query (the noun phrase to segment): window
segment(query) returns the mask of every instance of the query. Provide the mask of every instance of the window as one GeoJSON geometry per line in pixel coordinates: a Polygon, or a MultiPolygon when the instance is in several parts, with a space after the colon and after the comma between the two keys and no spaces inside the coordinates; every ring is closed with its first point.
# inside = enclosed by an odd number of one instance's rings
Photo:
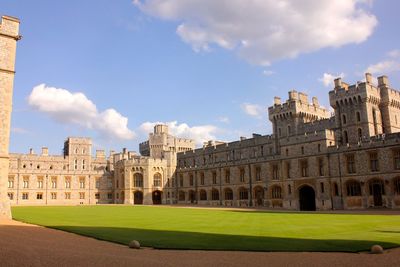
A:
{"type": "Polygon", "coordinates": [[[212,200],[215,200],[213,201],[218,200],[219,200],[219,191],[217,189],[213,189],[212,192],[212,200]]]}
{"type": "Polygon", "coordinates": [[[29,178],[24,178],[23,183],[23,188],[26,188],[24,189],[29,188],[29,178]]]}
{"type": "Polygon", "coordinates": [[[29,194],[27,193],[22,193],[22,199],[24,200],[28,200],[29,198],[29,194]]]}
{"type": "Polygon", "coordinates": [[[200,200],[204,201],[207,200],[207,194],[205,190],[200,190],[200,200]]]}
{"type": "Polygon", "coordinates": [[[218,173],[214,172],[212,174],[212,180],[213,184],[217,184],[217,174],[218,173]]]}
{"type": "Polygon", "coordinates": [[[225,200],[233,200],[233,192],[230,188],[226,188],[228,189],[225,189],[225,193],[224,196],[225,200]]]}
{"type": "Polygon", "coordinates": [[[346,115],[344,113],[342,116],[342,121],[343,125],[346,125],[347,121],[346,115]]]}
{"type": "Polygon", "coordinates": [[[57,178],[56,177],[52,177],[51,182],[51,188],[56,189],[57,187],[57,178]]]}
{"type": "Polygon", "coordinates": [[[83,189],[85,188],[85,178],[80,178],[79,184],[80,182],[80,188],[83,189]]]}
{"type": "Polygon", "coordinates": [[[334,196],[339,196],[339,191],[338,184],[336,183],[334,183],[334,196]]]}
{"type": "Polygon", "coordinates": [[[55,200],[56,198],[57,200],[57,193],[53,192],[51,194],[51,199],[55,200]]]}
{"type": "Polygon", "coordinates": [[[71,188],[71,178],[65,178],[65,188],[71,188]]]}
{"type": "Polygon", "coordinates": [[[111,200],[113,195],[111,194],[113,193],[108,193],[107,196],[108,199],[111,200]]]}
{"type": "Polygon", "coordinates": [[[245,170],[244,169],[240,169],[240,182],[245,182],[245,170]]]}
{"type": "Polygon", "coordinates": [[[347,196],[361,196],[361,186],[359,182],[355,181],[348,181],[346,185],[347,192],[347,196]]]}
{"type": "Polygon", "coordinates": [[[262,158],[264,155],[264,146],[262,146],[260,147],[260,151],[261,153],[260,154],[262,158]]]}
{"type": "Polygon", "coordinates": [[[356,112],[356,116],[357,122],[360,122],[361,121],[361,117],[360,112],[356,112]]]}
{"type": "Polygon", "coordinates": [[[239,189],[239,199],[242,200],[247,200],[248,198],[248,191],[247,189],[242,187],[242,188],[239,189]]]}
{"type": "Polygon", "coordinates": [[[360,128],[358,128],[358,138],[360,142],[362,139],[362,129],[360,128]]]}
{"type": "Polygon", "coordinates": [[[42,189],[43,187],[43,178],[38,178],[37,185],[38,188],[42,189]]]}
{"type": "Polygon", "coordinates": [[[95,199],[98,200],[100,199],[100,194],[98,193],[95,194],[95,199]]]}
{"type": "Polygon", "coordinates": [[[142,174],[138,173],[135,173],[134,176],[134,187],[143,187],[143,178],[142,174]]]}
{"type": "Polygon", "coordinates": [[[97,190],[100,186],[100,180],[98,177],[95,182],[95,187],[97,190]]]}
{"type": "Polygon", "coordinates": [[[319,160],[318,158],[318,166],[319,172],[319,176],[324,176],[324,161],[321,157],[319,160]]]}
{"type": "Polygon", "coordinates": [[[85,170],[86,166],[86,161],[84,160],[82,160],[82,170],[85,170]]]}
{"type": "Polygon", "coordinates": [[[292,191],[290,183],[288,186],[288,194],[292,194],[292,191]]]}
{"type": "Polygon", "coordinates": [[[14,198],[14,194],[12,193],[8,193],[9,200],[13,200],[14,198]]]}
{"type": "Polygon", "coordinates": [[[180,187],[183,187],[183,175],[181,174],[179,178],[180,178],[179,184],[180,182],[180,187]]]}
{"type": "Polygon", "coordinates": [[[301,150],[301,154],[302,154],[306,153],[304,151],[304,147],[302,145],[301,150]]]}
{"type": "Polygon", "coordinates": [[[321,181],[320,186],[321,193],[324,193],[325,191],[324,183],[322,182],[321,181]]]}
{"type": "Polygon", "coordinates": [[[203,185],[205,184],[205,177],[204,173],[201,173],[200,176],[200,184],[203,185]]]}
{"type": "Polygon", "coordinates": [[[153,185],[156,187],[160,187],[162,183],[162,178],[160,173],[156,173],[155,175],[154,173],[153,180],[153,185]]]}
{"type": "Polygon", "coordinates": [[[289,136],[291,133],[291,128],[289,124],[287,127],[287,135],[289,136]]]}
{"type": "Polygon", "coordinates": [[[347,131],[345,131],[343,132],[343,136],[344,140],[343,138],[345,144],[348,144],[349,142],[348,135],[347,131]]]}
{"type": "Polygon", "coordinates": [[[372,172],[379,171],[379,167],[378,156],[377,152],[372,152],[369,154],[370,158],[370,168],[372,172]]]}
{"type": "Polygon", "coordinates": [[[400,170],[400,150],[397,150],[393,151],[394,167],[395,170],[400,170]]]}
{"type": "Polygon", "coordinates": [[[286,167],[286,177],[288,178],[292,177],[290,175],[291,166],[289,161],[285,163],[286,167]]]}
{"type": "Polygon", "coordinates": [[[185,201],[185,192],[183,191],[179,191],[179,193],[178,197],[179,201],[185,201]]]}
{"type": "Polygon", "coordinates": [[[279,179],[279,172],[278,165],[273,165],[272,168],[272,178],[275,180],[279,179]]]}
{"type": "Polygon", "coordinates": [[[70,192],[66,192],[65,195],[65,199],[69,200],[70,198],[71,200],[71,193],[70,192]]]}
{"type": "Polygon", "coordinates": [[[396,195],[400,195],[400,177],[398,177],[394,179],[394,192],[396,195]]]}
{"type": "Polygon", "coordinates": [[[318,152],[321,152],[321,144],[318,144],[318,152]]]}
{"type": "Polygon", "coordinates": [[[282,199],[282,190],[280,186],[274,186],[273,188],[272,186],[271,193],[272,199],[282,199]]]}
{"type": "Polygon", "coordinates": [[[256,177],[255,176],[256,180],[257,181],[261,181],[261,168],[260,167],[256,167],[256,175],[255,173],[256,177]]]}
{"type": "Polygon", "coordinates": [[[192,186],[194,185],[194,178],[192,174],[190,174],[189,179],[189,185],[192,186]]]}
{"type": "Polygon", "coordinates": [[[110,177],[107,181],[107,184],[108,188],[112,188],[113,186],[113,182],[111,178],[110,177]]]}
{"type": "Polygon", "coordinates": [[[226,170],[225,173],[225,183],[228,184],[230,183],[230,170],[226,170]]]}
{"type": "Polygon", "coordinates": [[[78,161],[76,158],[74,161],[74,169],[77,170],[78,168],[78,161]]]}
{"type": "Polygon", "coordinates": [[[301,176],[304,177],[308,177],[309,173],[308,175],[308,161],[306,160],[302,160],[301,162],[300,160],[301,176]]]}
{"type": "Polygon", "coordinates": [[[355,158],[354,154],[348,154],[350,155],[346,155],[347,171],[350,174],[356,173],[355,158]]]}
{"type": "Polygon", "coordinates": [[[9,189],[14,188],[14,178],[10,178],[8,181],[8,188],[11,188],[9,189]]]}
{"type": "Polygon", "coordinates": [[[37,193],[37,200],[42,200],[43,198],[43,193],[37,193]]]}
{"type": "Polygon", "coordinates": [[[79,194],[79,198],[82,200],[83,199],[85,199],[85,193],[84,192],[80,192],[79,194]]]}

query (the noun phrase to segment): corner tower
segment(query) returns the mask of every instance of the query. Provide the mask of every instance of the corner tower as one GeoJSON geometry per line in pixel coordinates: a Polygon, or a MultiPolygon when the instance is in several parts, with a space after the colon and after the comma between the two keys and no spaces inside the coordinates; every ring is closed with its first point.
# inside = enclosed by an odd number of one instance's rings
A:
{"type": "Polygon", "coordinates": [[[13,85],[15,70],[16,43],[20,39],[19,32],[19,20],[16,18],[8,16],[2,16],[0,23],[0,218],[11,218],[11,212],[7,194],[7,187],[9,164],[9,153],[8,155],[12,105],[13,85]]]}

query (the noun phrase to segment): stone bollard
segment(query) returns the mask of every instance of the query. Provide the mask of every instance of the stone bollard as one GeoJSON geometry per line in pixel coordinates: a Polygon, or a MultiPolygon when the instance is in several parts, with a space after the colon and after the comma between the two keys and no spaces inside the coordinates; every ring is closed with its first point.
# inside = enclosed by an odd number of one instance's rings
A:
{"type": "Polygon", "coordinates": [[[383,250],[384,251],[382,247],[383,246],[377,245],[375,245],[371,247],[371,254],[383,254],[383,250]]]}
{"type": "Polygon", "coordinates": [[[136,240],[132,240],[129,244],[129,248],[136,249],[140,249],[140,243],[136,240]]]}

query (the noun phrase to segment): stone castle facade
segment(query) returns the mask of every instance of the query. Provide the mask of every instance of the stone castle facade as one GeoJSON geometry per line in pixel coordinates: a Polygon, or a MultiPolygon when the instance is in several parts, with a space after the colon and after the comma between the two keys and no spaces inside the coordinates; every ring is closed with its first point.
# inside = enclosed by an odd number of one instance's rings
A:
{"type": "Polygon", "coordinates": [[[15,71],[16,43],[20,39],[19,32],[19,20],[13,17],[7,16],[2,16],[0,23],[0,218],[11,218],[10,206],[7,197],[7,184],[9,161],[9,154],[8,156],[11,117],[12,105],[13,87],[15,71]]]}
{"type": "Polygon", "coordinates": [[[365,82],[348,85],[339,78],[335,80],[335,87],[329,94],[330,104],[334,110],[334,115],[319,105],[317,97],[310,102],[306,94],[294,91],[289,92],[288,100],[284,102],[276,96],[273,106],[268,109],[269,118],[273,126],[272,135],[255,135],[251,138],[228,143],[212,141],[205,143],[203,148],[195,149],[195,141],[175,137],[169,134],[167,125],[156,125],[148,140],[140,145],[140,154],[124,149],[121,153],[111,152],[107,158],[104,151],[98,150],[93,158],[91,138],[70,137],[65,141],[63,155],[50,155],[46,147],[38,155],[32,150],[27,154],[8,154],[16,41],[20,39],[18,32],[19,21],[15,18],[3,16],[0,29],[0,217],[10,217],[8,197],[12,205],[84,205],[113,203],[134,205],[149,204],[175,204],[247,207],[251,206],[295,210],[363,209],[373,207],[400,208],[400,92],[391,88],[387,76],[378,77],[378,85],[373,84],[371,75],[366,73],[365,82]]]}

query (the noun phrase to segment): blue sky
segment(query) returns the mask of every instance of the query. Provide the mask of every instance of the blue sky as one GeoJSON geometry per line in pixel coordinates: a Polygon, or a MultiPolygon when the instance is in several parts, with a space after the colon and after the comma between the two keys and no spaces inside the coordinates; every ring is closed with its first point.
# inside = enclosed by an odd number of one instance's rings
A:
{"type": "Polygon", "coordinates": [[[307,92],[310,98],[317,95],[321,104],[328,107],[328,93],[332,86],[323,83],[324,73],[326,83],[334,76],[343,75],[346,82],[353,83],[363,79],[363,74],[367,69],[375,75],[388,74],[392,87],[400,89],[400,33],[399,2],[394,0],[292,1],[278,1],[210,0],[179,1],[175,0],[119,0],[51,1],[1,0],[0,13],[20,18],[22,39],[18,44],[10,152],[26,152],[31,146],[38,152],[41,146],[49,146],[51,154],[59,154],[66,136],[92,136],[96,148],[138,150],[138,143],[144,141],[154,122],[169,122],[173,133],[183,137],[195,138],[198,144],[207,139],[230,141],[256,133],[271,134],[266,108],[272,104],[274,96],[287,97],[287,91],[294,89],[307,92]]]}

